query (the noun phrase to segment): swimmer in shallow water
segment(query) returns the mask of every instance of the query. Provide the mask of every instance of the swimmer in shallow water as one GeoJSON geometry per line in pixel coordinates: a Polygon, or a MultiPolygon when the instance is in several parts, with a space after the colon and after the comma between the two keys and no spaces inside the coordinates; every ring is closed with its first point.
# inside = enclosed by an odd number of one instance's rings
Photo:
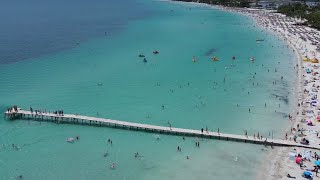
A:
{"type": "Polygon", "coordinates": [[[104,153],[103,157],[106,157],[110,154],[107,152],[105,153],[104,153]]]}
{"type": "Polygon", "coordinates": [[[137,151],[134,156],[135,158],[139,157],[139,153],[137,151]]]}
{"type": "Polygon", "coordinates": [[[144,63],[147,63],[147,59],[145,57],[143,60],[144,63]]]}
{"type": "Polygon", "coordinates": [[[112,163],[110,167],[111,169],[115,169],[116,168],[116,164],[114,163],[112,163]]]}

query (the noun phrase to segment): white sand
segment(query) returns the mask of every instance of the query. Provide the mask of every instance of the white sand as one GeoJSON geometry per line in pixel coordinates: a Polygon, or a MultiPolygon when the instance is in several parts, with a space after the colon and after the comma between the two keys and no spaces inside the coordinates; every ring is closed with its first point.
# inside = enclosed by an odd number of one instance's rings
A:
{"type": "MultiPolygon", "coordinates": [[[[320,31],[308,27],[295,25],[293,24],[303,22],[304,20],[293,18],[268,10],[263,10],[236,8],[228,8],[220,6],[211,6],[214,8],[218,8],[224,10],[242,14],[253,18],[258,25],[276,34],[280,38],[284,39],[296,54],[297,60],[295,69],[297,73],[297,82],[295,92],[294,106],[291,113],[292,117],[290,125],[283,134],[283,139],[286,139],[284,134],[287,134],[287,139],[292,141],[294,136],[297,136],[297,141],[300,142],[303,137],[309,140],[311,144],[320,144],[320,138],[316,136],[320,126],[320,122],[317,122],[316,118],[320,113],[320,103],[315,103],[313,107],[310,103],[314,100],[318,102],[317,95],[319,95],[320,85],[319,79],[320,77],[320,64],[302,61],[306,57],[310,59],[316,58],[320,60],[320,31]],[[305,120],[311,120],[315,126],[308,126],[305,120]],[[305,136],[301,137],[298,136],[302,131],[305,136]],[[307,73],[305,69],[309,69],[312,73],[307,73]],[[296,129],[291,131],[292,127],[296,129]],[[299,128],[296,127],[299,123],[299,128]]],[[[310,151],[309,149],[286,147],[276,147],[268,154],[264,163],[255,170],[259,171],[258,175],[256,179],[290,179],[285,175],[289,174],[297,179],[305,179],[300,175],[307,169],[313,169],[315,159],[311,157],[310,160],[302,161],[305,167],[303,168],[296,164],[294,159],[289,159],[289,153],[291,152],[296,154],[310,151]]],[[[311,154],[313,157],[315,151],[311,150],[311,154]]],[[[318,179],[313,171],[314,179],[318,179]]],[[[319,155],[320,151],[316,151],[319,155]]]]}
{"type": "MultiPolygon", "coordinates": [[[[226,8],[223,9],[247,15],[255,19],[258,25],[271,31],[279,35],[279,37],[284,39],[292,49],[296,52],[298,61],[296,69],[298,77],[296,92],[295,106],[292,111],[291,127],[288,127],[287,132],[284,132],[284,140],[287,133],[288,140],[293,140],[293,138],[296,134],[298,142],[303,138],[298,136],[302,131],[305,136],[304,137],[310,141],[310,144],[320,144],[320,139],[316,136],[320,126],[320,123],[316,121],[317,116],[320,115],[320,107],[317,102],[311,105],[313,100],[318,101],[317,96],[319,95],[320,85],[319,79],[320,69],[320,64],[302,61],[305,56],[311,59],[315,58],[320,59],[320,53],[318,53],[316,43],[320,41],[320,32],[311,28],[303,26],[297,26],[292,24],[304,21],[303,20],[287,17],[281,14],[275,13],[265,10],[261,10],[226,8]],[[315,126],[308,126],[305,120],[311,120],[315,126]],[[310,69],[311,73],[307,74],[306,69],[310,69]],[[292,126],[298,130],[291,131],[292,126]],[[299,132],[297,127],[298,123],[300,131],[299,132]],[[299,102],[301,106],[297,106],[299,102]]],[[[311,157],[310,160],[303,161],[304,169],[294,162],[296,161],[289,158],[289,152],[300,153],[310,151],[310,149],[296,148],[278,147],[269,154],[266,158],[266,162],[262,165],[261,172],[259,172],[257,179],[290,179],[285,176],[288,174],[302,180],[301,174],[307,169],[313,169],[315,159],[311,157]]],[[[311,154],[313,157],[315,151],[311,150],[311,154]]],[[[312,172],[316,180],[315,172],[312,172]]],[[[319,155],[320,151],[316,151],[319,155]]]]}

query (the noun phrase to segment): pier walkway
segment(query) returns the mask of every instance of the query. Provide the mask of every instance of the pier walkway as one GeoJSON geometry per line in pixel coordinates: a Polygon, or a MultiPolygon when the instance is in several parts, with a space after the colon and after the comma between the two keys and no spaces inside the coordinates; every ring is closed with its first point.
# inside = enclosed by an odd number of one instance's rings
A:
{"type": "Polygon", "coordinates": [[[228,141],[232,141],[248,143],[257,144],[276,146],[301,147],[312,149],[320,150],[320,145],[306,145],[290,141],[278,139],[260,139],[250,136],[230,134],[207,131],[203,130],[203,133],[201,130],[185,129],[181,128],[160,126],[145,124],[122,121],[102,118],[92,117],[79,115],[69,114],[60,115],[51,113],[37,113],[29,111],[19,109],[16,111],[5,111],[5,117],[11,119],[26,119],[40,121],[47,121],[57,123],[84,124],[88,125],[105,126],[114,128],[118,128],[136,131],[143,131],[152,133],[167,134],[172,135],[187,136],[216,139],[228,141]]]}

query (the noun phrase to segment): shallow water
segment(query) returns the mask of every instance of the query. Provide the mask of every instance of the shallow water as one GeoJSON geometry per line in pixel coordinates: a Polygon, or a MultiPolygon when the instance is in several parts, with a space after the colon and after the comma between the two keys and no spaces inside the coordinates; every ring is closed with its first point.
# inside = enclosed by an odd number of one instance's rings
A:
{"type": "MultiPolygon", "coordinates": [[[[295,55],[284,47],[284,43],[272,35],[254,26],[252,20],[246,17],[203,6],[155,1],[141,1],[140,4],[154,15],[128,21],[127,27],[109,37],[92,37],[74,48],[43,56],[0,66],[0,110],[4,111],[8,106],[15,104],[26,109],[30,107],[49,110],[64,109],[64,113],[70,113],[104,117],[113,119],[167,126],[169,121],[173,127],[199,129],[207,127],[211,130],[239,134],[243,134],[246,129],[250,135],[258,132],[265,137],[279,137],[283,128],[288,124],[286,116],[289,112],[294,82],[295,55]],[[148,63],[143,63],[138,53],[145,53],[148,63]],[[218,62],[211,61],[211,55],[221,58],[218,62]],[[256,58],[254,64],[249,60],[252,55],[256,58]],[[199,60],[195,63],[191,62],[194,55],[199,60]],[[256,39],[266,39],[258,45],[256,39]],[[158,55],[151,54],[156,49],[160,51],[158,55]],[[235,62],[230,58],[236,56],[235,62]],[[272,81],[278,81],[274,86],[272,81]]],[[[1,133],[0,140],[0,174],[2,179],[8,179],[22,174],[27,179],[192,179],[216,177],[222,179],[254,179],[256,169],[261,163],[266,152],[259,146],[202,139],[188,138],[160,135],[160,141],[152,134],[114,129],[74,125],[60,125],[42,122],[2,120],[0,124],[1,133]],[[73,144],[66,143],[64,139],[80,135],[80,141],[73,144]],[[113,171],[109,167],[112,162],[117,162],[117,168],[113,171]],[[143,154],[142,158],[134,158],[135,151],[143,154]],[[20,150],[15,150],[10,146],[14,143],[19,146],[20,150]],[[176,151],[177,145],[183,148],[181,154],[176,151]],[[107,143],[108,138],[113,139],[113,146],[107,143]],[[200,148],[195,147],[195,141],[200,141],[200,148]],[[107,151],[109,156],[102,157],[107,151]],[[188,161],[185,156],[191,156],[188,161]]]]}

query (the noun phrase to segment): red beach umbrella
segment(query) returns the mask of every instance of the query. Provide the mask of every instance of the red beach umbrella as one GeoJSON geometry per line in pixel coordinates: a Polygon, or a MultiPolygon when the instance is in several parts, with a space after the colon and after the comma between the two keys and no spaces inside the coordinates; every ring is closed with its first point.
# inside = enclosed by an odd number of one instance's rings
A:
{"type": "Polygon", "coordinates": [[[302,158],[298,156],[298,158],[297,156],[295,160],[297,164],[300,164],[302,159],[302,158]]]}

